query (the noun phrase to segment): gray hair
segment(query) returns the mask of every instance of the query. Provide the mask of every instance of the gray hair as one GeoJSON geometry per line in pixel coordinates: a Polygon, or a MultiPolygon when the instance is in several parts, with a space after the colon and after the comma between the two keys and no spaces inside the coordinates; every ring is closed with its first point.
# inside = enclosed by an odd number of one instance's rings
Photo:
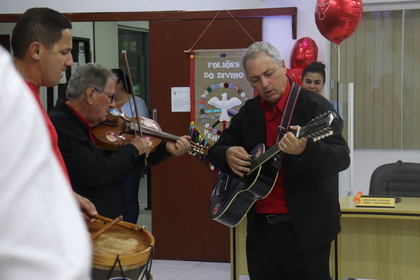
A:
{"type": "Polygon", "coordinates": [[[265,53],[272,58],[273,62],[277,64],[281,67],[282,67],[282,58],[279,51],[270,43],[268,42],[256,42],[249,46],[245,52],[242,57],[242,64],[245,71],[246,73],[246,62],[250,59],[262,53],[265,53]]]}
{"type": "Polygon", "coordinates": [[[116,81],[116,77],[110,70],[103,66],[99,64],[95,63],[90,63],[78,67],[76,71],[72,75],[68,83],[66,94],[67,99],[74,102],[79,100],[80,97],[84,94],[86,89],[90,87],[94,87],[96,89],[101,92],[107,87],[109,78],[110,78],[116,81]]]}

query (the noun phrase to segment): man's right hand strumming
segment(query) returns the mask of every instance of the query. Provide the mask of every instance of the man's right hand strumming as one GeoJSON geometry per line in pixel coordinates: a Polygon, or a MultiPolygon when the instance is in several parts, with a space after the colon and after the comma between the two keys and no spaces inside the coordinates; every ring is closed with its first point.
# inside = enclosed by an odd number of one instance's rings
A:
{"type": "Polygon", "coordinates": [[[248,154],[244,148],[239,146],[231,146],[226,152],[226,160],[229,166],[234,173],[243,178],[243,174],[250,171],[251,170],[247,167],[250,166],[250,161],[252,157],[252,156],[248,154]]]}

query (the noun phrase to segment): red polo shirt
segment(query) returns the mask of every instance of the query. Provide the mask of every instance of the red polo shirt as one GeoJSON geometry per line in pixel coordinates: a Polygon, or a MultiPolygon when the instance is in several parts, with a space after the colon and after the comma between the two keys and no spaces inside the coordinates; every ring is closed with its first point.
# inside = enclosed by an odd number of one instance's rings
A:
{"type": "Polygon", "coordinates": [[[93,135],[92,129],[85,117],[84,117],[77,111],[64,100],[62,100],[75,115],[85,124],[89,132],[90,137],[92,141],[96,144],[96,141],[93,135]]]}
{"type": "MultiPolygon", "coordinates": [[[[273,188],[269,195],[265,198],[261,200],[256,201],[256,213],[273,214],[279,214],[288,213],[288,209],[287,204],[284,193],[284,187],[283,183],[284,177],[284,170],[280,169],[277,179],[273,188]]],[[[287,80],[287,84],[284,92],[280,99],[274,108],[273,114],[269,109],[265,101],[261,99],[260,107],[264,112],[265,118],[267,146],[270,147],[276,144],[275,142],[277,137],[277,129],[280,124],[281,119],[284,111],[286,101],[289,94],[290,88],[290,84],[287,80]]]]}
{"type": "Polygon", "coordinates": [[[47,125],[50,136],[52,143],[52,147],[55,154],[69,182],[70,182],[64,160],[58,146],[58,136],[56,131],[43,106],[42,105],[39,95],[39,88],[34,85],[33,83],[26,81],[33,94],[38,102],[47,125]]]}

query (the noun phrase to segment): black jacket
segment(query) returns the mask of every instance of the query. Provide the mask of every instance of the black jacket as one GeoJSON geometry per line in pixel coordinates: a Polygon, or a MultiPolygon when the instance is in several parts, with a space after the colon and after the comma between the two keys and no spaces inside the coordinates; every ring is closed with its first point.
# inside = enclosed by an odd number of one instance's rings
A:
{"type": "MultiPolygon", "coordinates": [[[[55,107],[49,112],[49,116],[58,134],[58,144],[67,168],[73,190],[77,193],[89,199],[96,207],[99,214],[111,218],[115,218],[122,214],[121,196],[119,187],[118,176],[126,172],[136,169],[144,168],[144,156],[137,156],[138,152],[134,145],[128,144],[113,152],[108,152],[100,150],[91,139],[88,128],[63,101],[58,100],[55,107]]],[[[147,160],[148,166],[154,166],[171,155],[166,150],[165,144],[161,142],[156,151],[150,154],[147,160]]]]}
{"type": "MultiPolygon", "coordinates": [[[[343,122],[341,117],[333,135],[317,142],[308,141],[305,149],[300,156],[286,155],[283,161],[283,166],[285,174],[284,181],[285,195],[294,230],[297,236],[298,250],[303,251],[313,248],[320,248],[330,243],[340,231],[339,217],[340,213],[338,186],[338,173],[348,167],[350,163],[349,150],[348,146],[341,134],[343,127],[343,122]]],[[[219,139],[209,150],[209,159],[216,168],[226,173],[232,173],[225,159],[226,150],[231,146],[243,146],[249,154],[256,145],[266,142],[266,131],[264,114],[259,105],[260,96],[247,101],[237,114],[233,117],[228,128],[224,130],[219,139]]],[[[316,117],[328,111],[335,111],[330,102],[321,95],[302,88],[290,124],[303,126],[316,117]]],[[[248,235],[252,231],[253,221],[253,208],[248,212],[248,235]]]]}

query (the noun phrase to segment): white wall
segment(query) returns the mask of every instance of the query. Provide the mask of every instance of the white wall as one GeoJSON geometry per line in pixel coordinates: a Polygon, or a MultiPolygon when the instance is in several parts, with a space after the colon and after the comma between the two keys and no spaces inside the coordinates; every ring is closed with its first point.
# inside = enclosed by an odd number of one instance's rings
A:
{"type": "Polygon", "coordinates": [[[365,194],[368,194],[369,190],[369,184],[371,175],[374,170],[379,166],[388,163],[394,163],[400,160],[403,162],[415,162],[420,163],[420,151],[418,150],[355,150],[353,155],[354,157],[354,176],[353,180],[354,184],[353,189],[353,195],[359,191],[361,191],[365,194]]]}
{"type": "Polygon", "coordinates": [[[13,29],[15,25],[14,23],[1,23],[0,26],[0,34],[7,34],[11,35],[13,29]]]}
{"type": "MultiPolygon", "coordinates": [[[[92,61],[99,62],[107,68],[118,68],[118,56],[114,55],[114,54],[118,53],[118,22],[98,22],[94,24],[93,22],[73,22],[72,32],[74,37],[86,38],[90,40],[91,48],[92,61]]],[[[0,23],[0,34],[7,34],[11,35],[15,23],[0,23]]],[[[134,24],[127,22],[123,22],[125,26],[129,26],[143,29],[148,26],[148,23],[140,22],[135,22],[134,24]]]]}
{"type": "MultiPolygon", "coordinates": [[[[329,68],[329,41],[320,34],[316,26],[314,16],[316,0],[221,0],[203,1],[181,0],[176,1],[162,0],[136,0],[121,0],[117,2],[110,0],[93,0],[89,1],[81,0],[66,1],[44,0],[38,0],[35,5],[30,0],[16,0],[12,1],[0,1],[0,13],[23,13],[26,9],[36,6],[41,7],[46,6],[64,13],[77,12],[97,12],[150,11],[168,11],[185,10],[189,11],[208,10],[264,8],[281,7],[298,7],[297,38],[310,37],[315,41],[319,49],[318,60],[323,61],[329,68]]],[[[385,163],[394,162],[398,160],[416,162],[420,162],[420,151],[382,150],[355,150],[353,166],[354,170],[354,191],[362,191],[367,194],[371,172],[378,166],[385,163]]],[[[291,16],[286,16],[265,18],[263,22],[263,40],[272,42],[280,51],[287,65],[290,65],[290,54],[295,42],[292,38],[291,29],[291,16]]],[[[420,8],[420,1],[406,0],[393,1],[389,0],[363,0],[364,11],[416,8],[420,8]]],[[[76,23],[73,30],[74,36],[92,38],[91,42],[94,42],[92,33],[83,35],[83,28],[79,29],[76,23]]],[[[0,23],[0,32],[4,34],[2,29],[11,30],[10,25],[0,23]]],[[[97,61],[101,61],[106,54],[97,54],[97,61]]],[[[113,62],[107,62],[110,66],[113,62]]],[[[99,40],[97,35],[95,39],[99,40]]]]}
{"type": "Polygon", "coordinates": [[[95,40],[96,46],[95,51],[96,51],[94,59],[96,63],[97,62],[110,69],[114,68],[118,68],[118,63],[119,59],[118,52],[118,22],[95,22],[95,40]]]}
{"type": "MultiPolygon", "coordinates": [[[[13,1],[3,1],[0,5],[0,13],[22,13],[27,9],[36,6],[41,7],[46,6],[57,10],[64,13],[75,12],[110,12],[133,11],[167,11],[186,10],[190,11],[205,10],[238,9],[266,8],[277,7],[298,7],[297,39],[308,36],[312,38],[316,43],[319,49],[318,59],[326,63],[328,41],[319,32],[315,24],[314,14],[315,10],[316,0],[249,0],[228,0],[194,1],[188,0],[168,1],[160,0],[148,1],[140,0],[136,1],[128,0],[122,0],[117,2],[108,0],[98,1],[99,0],[87,1],[79,0],[60,2],[49,0],[38,0],[35,5],[31,1],[25,0],[17,0],[13,1]]],[[[270,17],[264,20],[264,40],[273,42],[280,51],[287,65],[290,65],[290,53],[295,42],[292,38],[291,27],[291,16],[282,16],[280,17],[270,17]]],[[[79,36],[77,31],[74,30],[74,36],[79,36]]]]}
{"type": "MultiPolygon", "coordinates": [[[[73,37],[85,38],[89,39],[90,43],[90,47],[92,60],[93,60],[93,52],[95,45],[94,36],[93,23],[91,22],[73,22],[72,24],[73,28],[72,29],[73,37]]],[[[77,46],[73,46],[74,49],[77,46]]]]}
{"type": "MultiPolygon", "coordinates": [[[[121,0],[116,2],[112,0],[92,0],[88,1],[82,0],[65,1],[45,0],[37,0],[35,5],[33,1],[27,0],[15,0],[13,1],[1,1],[0,8],[1,13],[22,13],[27,9],[34,6],[43,7],[49,7],[62,12],[116,12],[125,11],[129,12],[136,11],[170,11],[185,10],[189,11],[204,10],[237,9],[267,8],[274,7],[288,7],[295,6],[305,10],[307,9],[312,10],[317,0],[214,0],[210,1],[184,0],[173,1],[169,0],[139,0],[135,1],[129,0],[121,0]]],[[[420,1],[412,0],[399,0],[395,1],[389,0],[363,0],[363,4],[390,4],[394,3],[411,4],[417,3],[420,1]]]]}

